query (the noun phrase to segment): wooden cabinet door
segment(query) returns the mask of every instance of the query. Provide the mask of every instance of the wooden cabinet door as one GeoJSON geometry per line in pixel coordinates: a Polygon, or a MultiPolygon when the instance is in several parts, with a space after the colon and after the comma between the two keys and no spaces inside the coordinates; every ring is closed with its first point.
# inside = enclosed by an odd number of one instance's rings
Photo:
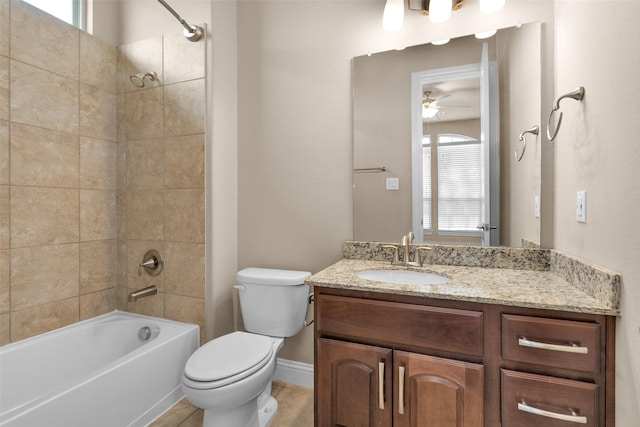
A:
{"type": "Polygon", "coordinates": [[[317,425],[324,427],[392,427],[392,349],[325,339],[317,339],[317,425]]]}
{"type": "Polygon", "coordinates": [[[484,383],[483,366],[475,364],[399,351],[395,351],[394,356],[394,393],[396,401],[394,406],[394,427],[483,427],[484,383]]]}

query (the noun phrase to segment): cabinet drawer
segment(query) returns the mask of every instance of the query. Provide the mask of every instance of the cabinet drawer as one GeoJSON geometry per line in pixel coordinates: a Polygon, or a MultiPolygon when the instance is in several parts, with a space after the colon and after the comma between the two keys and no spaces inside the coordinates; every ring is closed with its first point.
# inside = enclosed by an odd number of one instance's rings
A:
{"type": "Polygon", "coordinates": [[[463,310],[345,297],[320,294],[316,300],[316,319],[317,329],[320,334],[389,346],[399,346],[415,349],[429,349],[447,351],[477,356],[483,356],[483,312],[463,310]]]}
{"type": "Polygon", "coordinates": [[[598,425],[597,403],[598,395],[598,386],[594,384],[558,378],[506,370],[502,369],[501,373],[502,385],[502,427],[530,427],[534,426],[555,427],[578,426],[576,425],[593,426],[598,425]]]}
{"type": "Polygon", "coordinates": [[[502,319],[502,359],[560,368],[591,372],[599,372],[600,340],[600,324],[593,323],[503,314],[502,319]]]}

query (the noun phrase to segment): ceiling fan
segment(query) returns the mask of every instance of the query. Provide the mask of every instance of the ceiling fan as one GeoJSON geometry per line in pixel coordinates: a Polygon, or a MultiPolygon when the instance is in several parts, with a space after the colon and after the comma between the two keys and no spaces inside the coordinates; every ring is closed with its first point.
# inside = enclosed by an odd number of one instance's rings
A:
{"type": "Polygon", "coordinates": [[[425,119],[429,119],[436,118],[443,114],[438,104],[441,100],[446,98],[451,95],[443,95],[437,98],[431,98],[432,90],[426,90],[423,92],[422,105],[422,117],[425,119]]]}

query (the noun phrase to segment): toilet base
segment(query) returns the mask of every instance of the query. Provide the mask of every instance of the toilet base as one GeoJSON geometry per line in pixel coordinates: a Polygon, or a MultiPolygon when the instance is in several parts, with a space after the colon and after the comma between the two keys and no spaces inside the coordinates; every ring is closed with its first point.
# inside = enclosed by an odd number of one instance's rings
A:
{"type": "Polygon", "coordinates": [[[218,409],[214,411],[208,410],[204,410],[203,427],[225,427],[229,426],[240,427],[269,427],[278,411],[278,404],[274,397],[269,396],[262,406],[258,409],[258,396],[240,407],[223,410],[218,409]]]}
{"type": "Polygon", "coordinates": [[[264,406],[259,409],[259,427],[269,427],[276,415],[278,410],[278,404],[275,398],[270,396],[267,402],[264,406]]]}

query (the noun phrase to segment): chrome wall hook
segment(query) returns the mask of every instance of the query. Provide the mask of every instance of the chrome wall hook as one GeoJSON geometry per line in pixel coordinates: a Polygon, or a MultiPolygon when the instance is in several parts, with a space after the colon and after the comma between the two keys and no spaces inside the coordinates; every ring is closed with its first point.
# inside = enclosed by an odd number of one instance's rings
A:
{"type": "Polygon", "coordinates": [[[519,155],[517,149],[514,150],[514,155],[516,162],[520,162],[525,152],[526,148],[526,141],[525,134],[530,133],[537,136],[539,133],[539,126],[535,125],[529,129],[520,133],[519,137],[519,141],[522,142],[522,149],[520,153],[519,155]]]}
{"type": "Polygon", "coordinates": [[[561,100],[565,98],[570,98],[575,100],[582,101],[584,97],[585,91],[584,87],[580,86],[577,89],[558,98],[554,103],[548,119],[547,128],[547,134],[549,141],[553,141],[556,137],[561,125],[563,115],[561,111],[558,118],[558,122],[553,133],[551,131],[551,124],[553,115],[560,107],[559,105],[561,100]]]}

